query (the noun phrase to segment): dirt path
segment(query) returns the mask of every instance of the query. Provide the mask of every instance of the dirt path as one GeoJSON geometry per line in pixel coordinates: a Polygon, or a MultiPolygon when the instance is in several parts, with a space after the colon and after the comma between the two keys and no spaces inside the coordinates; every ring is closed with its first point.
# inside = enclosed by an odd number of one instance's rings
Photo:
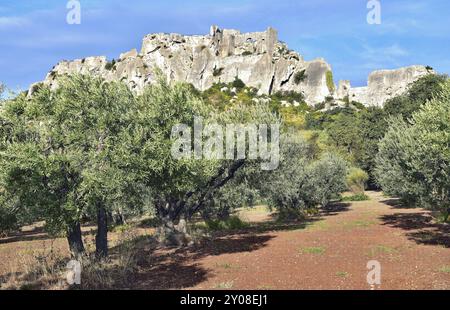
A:
{"type": "Polygon", "coordinates": [[[325,212],[319,220],[303,225],[273,228],[269,225],[263,225],[252,231],[219,238],[200,248],[188,250],[167,251],[159,252],[152,263],[143,267],[143,271],[137,279],[137,287],[143,289],[159,288],[220,289],[369,289],[366,279],[367,273],[366,263],[370,260],[378,260],[381,264],[381,289],[450,289],[450,231],[448,226],[433,224],[427,212],[420,209],[403,209],[396,205],[396,201],[385,198],[379,193],[369,191],[370,201],[339,205],[325,212]]]}

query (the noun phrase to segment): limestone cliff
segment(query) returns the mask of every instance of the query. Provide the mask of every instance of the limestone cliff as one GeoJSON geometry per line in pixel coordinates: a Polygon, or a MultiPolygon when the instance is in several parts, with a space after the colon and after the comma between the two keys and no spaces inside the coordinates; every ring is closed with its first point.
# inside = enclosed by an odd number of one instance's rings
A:
{"type": "MultiPolygon", "coordinates": [[[[159,68],[170,81],[180,81],[193,84],[196,88],[203,91],[211,87],[214,83],[221,82],[228,83],[233,81],[236,77],[240,79],[248,86],[258,88],[261,94],[269,94],[279,91],[294,91],[304,93],[307,104],[314,105],[322,102],[328,97],[342,99],[347,96],[352,100],[369,105],[382,105],[386,99],[405,91],[408,84],[426,72],[426,68],[417,66],[397,71],[379,71],[370,75],[368,88],[351,88],[350,83],[345,81],[340,82],[337,89],[326,80],[332,67],[323,59],[306,61],[297,53],[288,49],[287,45],[279,41],[277,31],[271,27],[264,32],[242,33],[236,30],[220,29],[216,26],[212,26],[209,35],[199,36],[186,36],[178,34],[151,34],[144,37],[141,51],[134,50],[121,54],[118,60],[110,64],[105,57],[91,57],[70,61],[62,61],[49,72],[44,83],[57,88],[56,77],[65,74],[78,73],[99,75],[108,80],[125,81],[131,89],[140,92],[146,85],[155,81],[155,69],[159,68]]],[[[30,93],[34,90],[31,86],[30,93]]]]}
{"type": "Polygon", "coordinates": [[[381,106],[389,99],[404,93],[412,83],[421,77],[431,73],[432,71],[423,66],[413,66],[392,70],[382,70],[376,71],[370,74],[367,87],[350,88],[348,83],[348,91],[343,90],[340,95],[346,96],[348,95],[350,100],[360,102],[367,106],[381,106]]]}

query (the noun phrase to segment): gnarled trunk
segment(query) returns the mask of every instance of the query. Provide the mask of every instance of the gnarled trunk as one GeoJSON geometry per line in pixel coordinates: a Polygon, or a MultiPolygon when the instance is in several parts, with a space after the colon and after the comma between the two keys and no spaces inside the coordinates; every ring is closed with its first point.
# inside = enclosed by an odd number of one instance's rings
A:
{"type": "Polygon", "coordinates": [[[85,251],[82,238],[81,226],[80,223],[76,223],[69,228],[67,234],[67,238],[72,258],[77,258],[82,255],[85,251]]]}
{"type": "Polygon", "coordinates": [[[176,203],[168,204],[157,206],[157,211],[161,220],[161,224],[157,231],[158,240],[162,243],[169,246],[181,246],[186,245],[190,243],[191,239],[187,231],[187,225],[185,219],[179,219],[180,215],[176,211],[176,203]]]}
{"type": "Polygon", "coordinates": [[[107,230],[108,216],[106,210],[103,206],[99,206],[97,212],[97,226],[98,228],[96,236],[96,256],[99,258],[103,258],[108,256],[108,251],[107,230]]]}

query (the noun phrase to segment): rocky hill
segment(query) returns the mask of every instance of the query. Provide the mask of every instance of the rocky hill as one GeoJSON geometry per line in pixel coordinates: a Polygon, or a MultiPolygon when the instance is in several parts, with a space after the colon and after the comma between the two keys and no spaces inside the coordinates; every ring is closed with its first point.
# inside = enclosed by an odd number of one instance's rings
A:
{"type": "MultiPolygon", "coordinates": [[[[48,74],[44,83],[53,87],[57,87],[56,77],[63,74],[88,73],[101,76],[108,80],[118,80],[126,82],[132,90],[140,92],[145,85],[155,81],[155,71],[158,67],[170,81],[179,81],[191,83],[198,89],[203,91],[209,88],[215,83],[221,82],[226,83],[232,82],[236,77],[240,79],[248,86],[257,88],[261,94],[269,94],[279,91],[292,91],[304,93],[308,105],[315,105],[331,98],[338,102],[345,100],[356,101],[366,105],[382,106],[387,99],[405,92],[408,85],[429,72],[424,66],[415,66],[393,70],[376,71],[370,75],[367,87],[352,88],[349,81],[340,81],[337,88],[334,83],[331,66],[322,58],[306,61],[296,52],[288,49],[287,45],[279,41],[277,31],[270,27],[264,32],[242,33],[236,30],[220,29],[216,26],[212,26],[209,35],[199,36],[186,36],[178,34],[151,34],[144,37],[140,53],[135,49],[120,55],[119,59],[110,62],[103,56],[59,62],[48,74]]],[[[35,89],[31,86],[30,95],[35,89]]]]}

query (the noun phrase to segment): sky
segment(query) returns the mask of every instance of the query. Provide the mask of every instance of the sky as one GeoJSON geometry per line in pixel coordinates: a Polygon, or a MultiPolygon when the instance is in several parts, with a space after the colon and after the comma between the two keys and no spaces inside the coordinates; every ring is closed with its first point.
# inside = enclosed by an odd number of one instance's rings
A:
{"type": "Polygon", "coordinates": [[[307,60],[321,57],[331,64],[336,82],[341,79],[350,80],[353,86],[365,86],[370,72],[380,69],[389,69],[418,64],[428,65],[441,73],[450,73],[450,0],[378,0],[381,5],[381,24],[368,24],[367,17],[370,10],[367,6],[368,0],[221,0],[165,0],[161,1],[145,0],[79,0],[81,7],[81,24],[72,26],[66,22],[68,0],[0,0],[0,81],[14,91],[27,89],[31,83],[43,80],[52,67],[60,61],[104,55],[110,59],[118,57],[120,53],[135,48],[140,50],[143,36],[150,33],[208,34],[210,26],[215,24],[222,28],[238,29],[244,32],[262,31],[271,26],[278,30],[280,40],[286,42],[290,48],[298,52],[307,60]]]}

